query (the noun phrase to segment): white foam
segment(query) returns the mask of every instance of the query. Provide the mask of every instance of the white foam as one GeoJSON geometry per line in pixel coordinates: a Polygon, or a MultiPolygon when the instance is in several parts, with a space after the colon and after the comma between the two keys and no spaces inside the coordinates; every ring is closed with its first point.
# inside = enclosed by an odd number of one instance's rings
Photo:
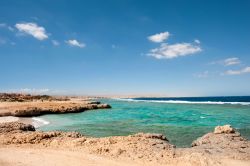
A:
{"type": "Polygon", "coordinates": [[[174,100],[141,100],[131,99],[117,98],[113,98],[113,99],[122,101],[135,102],[145,102],[158,103],[162,103],[179,104],[220,104],[220,105],[224,104],[241,105],[250,105],[250,102],[223,102],[217,101],[219,102],[211,101],[190,101],[174,100]]]}
{"type": "Polygon", "coordinates": [[[19,118],[17,117],[10,116],[6,116],[4,117],[0,117],[0,123],[13,122],[15,122],[19,120],[19,118]]]}
{"type": "Polygon", "coordinates": [[[47,124],[51,123],[41,118],[33,117],[32,120],[33,120],[32,125],[36,128],[38,128],[45,125],[49,125],[47,124]]]}

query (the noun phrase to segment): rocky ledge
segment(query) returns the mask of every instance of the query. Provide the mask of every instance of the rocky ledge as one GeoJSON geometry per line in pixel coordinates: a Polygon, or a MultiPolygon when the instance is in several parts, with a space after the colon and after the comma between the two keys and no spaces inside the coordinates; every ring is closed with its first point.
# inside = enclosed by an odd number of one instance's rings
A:
{"type": "Polygon", "coordinates": [[[10,123],[0,124],[0,146],[30,146],[35,147],[60,148],[75,149],[73,150],[82,149],[91,153],[108,156],[114,158],[127,158],[138,161],[156,162],[162,164],[182,165],[184,163],[187,165],[221,165],[221,162],[226,159],[233,160],[238,160],[250,163],[250,142],[239,135],[241,134],[228,125],[224,126],[216,127],[214,133],[209,133],[194,141],[191,148],[177,148],[173,145],[169,143],[168,139],[164,136],[160,134],[139,133],[134,135],[124,136],[117,136],[102,138],[93,138],[87,137],[75,132],[57,132],[59,131],[47,132],[35,131],[35,128],[31,125],[26,125],[21,123],[14,122],[10,123]]]}
{"type": "Polygon", "coordinates": [[[85,110],[102,109],[111,108],[111,106],[107,104],[98,103],[98,104],[90,102],[84,102],[64,101],[47,101],[45,102],[32,102],[12,103],[0,103],[0,116],[7,116],[26,117],[37,116],[47,114],[54,114],[73,113],[77,113],[87,111],[85,110]]]}
{"type": "Polygon", "coordinates": [[[103,104],[99,102],[95,101],[92,101],[88,99],[77,98],[61,97],[62,100],[49,96],[33,96],[29,95],[13,94],[1,94],[0,97],[0,116],[9,116],[26,117],[37,116],[47,114],[53,114],[72,113],[76,113],[86,111],[86,110],[101,109],[111,108],[111,106],[107,104],[103,104]],[[65,98],[65,100],[62,99],[65,98]],[[22,102],[19,101],[21,100],[22,102]]]}

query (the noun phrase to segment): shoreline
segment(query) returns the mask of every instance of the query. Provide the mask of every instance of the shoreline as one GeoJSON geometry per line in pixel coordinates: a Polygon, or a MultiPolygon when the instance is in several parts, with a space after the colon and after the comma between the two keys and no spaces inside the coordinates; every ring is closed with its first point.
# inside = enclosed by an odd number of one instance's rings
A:
{"type": "Polygon", "coordinates": [[[51,122],[49,122],[41,118],[37,117],[18,117],[10,116],[6,116],[4,117],[0,117],[0,124],[2,123],[17,122],[27,124],[33,125],[36,128],[43,127],[41,126],[47,125],[51,122]]]}
{"type": "Polygon", "coordinates": [[[7,166],[20,164],[19,165],[23,166],[33,165],[40,166],[45,164],[41,161],[46,160],[46,165],[60,165],[65,166],[70,164],[75,165],[80,165],[84,162],[87,166],[91,162],[93,166],[98,165],[122,165],[126,166],[135,165],[152,165],[156,166],[165,165],[193,165],[197,166],[204,165],[240,165],[238,166],[250,165],[250,141],[242,137],[238,131],[229,125],[221,126],[217,126],[213,131],[194,139],[190,147],[177,147],[171,143],[165,135],[152,133],[139,133],[125,136],[93,137],[86,136],[76,132],[52,131],[43,131],[35,130],[41,126],[51,123],[38,116],[46,114],[55,114],[76,113],[94,109],[100,109],[109,108],[112,106],[95,101],[85,99],[71,98],[66,101],[43,101],[43,100],[15,102],[0,102],[0,132],[0,165],[7,166]],[[19,157],[13,158],[13,154],[19,157]]]}
{"type": "MultiPolygon", "coordinates": [[[[135,165],[154,165],[158,166],[163,165],[190,165],[194,166],[207,165],[235,165],[244,166],[250,164],[250,141],[243,138],[240,135],[236,130],[229,125],[221,126],[217,126],[213,132],[208,133],[193,141],[192,147],[186,148],[178,148],[171,144],[165,136],[161,134],[141,133],[125,136],[115,136],[99,138],[87,137],[76,132],[67,132],[53,131],[49,132],[35,131],[34,126],[15,122],[10,123],[4,123],[0,124],[0,163],[5,166],[9,166],[9,163],[24,163],[21,165],[25,166],[30,165],[24,162],[27,161],[40,161],[46,159],[47,165],[55,165],[55,164],[64,166],[68,165],[64,158],[66,156],[61,153],[67,153],[66,155],[71,157],[71,162],[77,165],[88,162],[90,158],[85,158],[81,155],[88,156],[91,155],[93,166],[110,161],[115,163],[115,165],[122,165],[129,166],[131,162],[135,165]],[[15,158],[3,156],[12,156],[9,154],[16,154],[20,157],[15,158]],[[80,155],[76,158],[72,156],[76,155],[80,155]],[[23,153],[28,151],[28,155],[23,153]],[[56,153],[52,153],[51,151],[56,151],[56,153]]],[[[37,164],[40,166],[41,162],[37,164]]],[[[33,163],[32,165],[37,165],[33,163]]]]}

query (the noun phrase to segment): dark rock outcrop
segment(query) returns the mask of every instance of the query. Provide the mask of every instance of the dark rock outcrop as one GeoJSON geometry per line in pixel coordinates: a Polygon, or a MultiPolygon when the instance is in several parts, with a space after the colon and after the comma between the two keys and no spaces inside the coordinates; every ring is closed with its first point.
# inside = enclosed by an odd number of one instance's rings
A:
{"type": "Polygon", "coordinates": [[[20,123],[18,122],[11,122],[7,123],[0,123],[0,133],[4,133],[16,131],[35,131],[35,127],[33,125],[20,123]]]}

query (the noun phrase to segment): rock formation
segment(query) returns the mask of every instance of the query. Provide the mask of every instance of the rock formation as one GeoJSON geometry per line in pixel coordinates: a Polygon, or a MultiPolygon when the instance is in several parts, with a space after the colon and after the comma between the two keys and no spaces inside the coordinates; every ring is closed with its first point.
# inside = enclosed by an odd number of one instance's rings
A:
{"type": "Polygon", "coordinates": [[[53,97],[49,96],[33,96],[29,95],[11,94],[4,94],[0,95],[0,108],[0,116],[9,116],[26,117],[37,116],[47,114],[53,114],[72,113],[76,113],[86,111],[86,110],[101,109],[111,108],[111,106],[107,104],[103,104],[99,102],[96,101],[80,100],[80,98],[67,98],[67,100],[58,100],[53,97]],[[18,101],[22,99],[26,100],[21,102],[18,101]],[[3,99],[8,101],[3,102],[3,99]],[[33,99],[38,99],[36,100],[33,99]]]}
{"type": "Polygon", "coordinates": [[[47,95],[32,95],[28,94],[12,93],[0,93],[0,101],[3,102],[20,102],[37,101],[66,101],[70,99],[67,97],[54,97],[47,95]]]}
{"type": "Polygon", "coordinates": [[[27,125],[20,123],[15,122],[11,123],[0,124],[0,146],[16,146],[14,145],[23,146],[41,147],[54,148],[64,148],[77,150],[82,149],[91,153],[106,156],[113,158],[127,158],[138,161],[139,160],[150,162],[154,161],[160,164],[164,164],[183,165],[184,162],[188,165],[219,165],[223,159],[235,159],[245,161],[250,161],[250,141],[247,140],[241,137],[239,133],[229,126],[224,126],[220,127],[220,131],[218,134],[218,126],[215,132],[217,133],[209,133],[205,135],[193,142],[192,147],[188,148],[177,148],[169,143],[166,137],[160,134],[139,133],[137,134],[126,136],[117,136],[101,138],[95,138],[87,137],[75,132],[57,132],[59,131],[48,132],[34,131],[35,129],[31,125],[27,125]],[[233,129],[236,132],[232,132],[233,129]]]}

